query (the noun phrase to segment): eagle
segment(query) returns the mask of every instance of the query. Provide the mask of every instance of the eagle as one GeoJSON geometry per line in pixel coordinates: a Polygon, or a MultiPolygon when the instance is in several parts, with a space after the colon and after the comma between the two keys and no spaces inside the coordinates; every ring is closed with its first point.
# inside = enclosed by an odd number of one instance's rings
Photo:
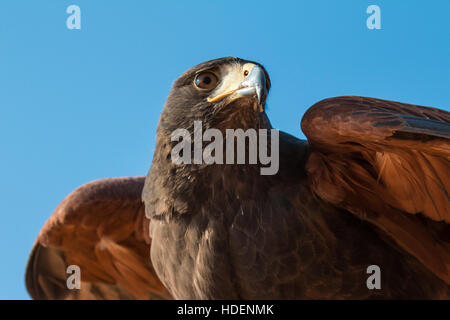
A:
{"type": "MultiPolygon", "coordinates": [[[[440,109],[358,96],[343,96],[322,100],[308,109],[300,121],[307,142],[273,128],[266,113],[265,104],[271,84],[268,71],[259,63],[234,57],[227,57],[204,62],[187,70],[174,83],[160,117],[152,165],[146,177],[107,178],[87,183],[72,192],[59,204],[38,235],[27,264],[26,285],[33,299],[417,299],[450,299],[450,113],[440,109]],[[279,163],[275,174],[260,174],[264,163],[214,162],[180,163],[173,151],[179,140],[173,139],[173,131],[184,129],[188,138],[196,136],[195,121],[201,122],[201,129],[224,133],[230,129],[253,130],[266,133],[266,138],[276,131],[278,139],[265,144],[266,154],[277,143],[279,163]],[[80,289],[69,289],[67,285],[67,266],[77,265],[81,271],[80,289]],[[379,283],[377,287],[370,286],[371,268],[378,270],[379,283]]],[[[198,145],[180,152],[180,157],[189,156],[198,145]]],[[[245,161],[253,150],[245,145],[245,161]]],[[[213,152],[234,152],[224,147],[213,152]]],[[[208,141],[202,141],[199,148],[204,148],[208,141]]],[[[194,139],[187,139],[188,143],[195,144],[194,139]]]]}

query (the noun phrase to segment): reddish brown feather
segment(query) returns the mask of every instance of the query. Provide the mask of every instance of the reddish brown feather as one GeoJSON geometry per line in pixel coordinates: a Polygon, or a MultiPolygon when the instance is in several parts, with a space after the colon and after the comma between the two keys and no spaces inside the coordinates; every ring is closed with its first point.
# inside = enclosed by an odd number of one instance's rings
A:
{"type": "MultiPolygon", "coordinates": [[[[82,289],[90,290],[91,286],[84,284],[91,283],[97,285],[105,282],[116,286],[110,294],[104,293],[96,298],[103,298],[107,296],[116,297],[115,290],[125,290],[123,295],[133,297],[137,299],[160,298],[170,299],[170,295],[159,280],[153,268],[149,257],[151,240],[148,231],[149,222],[145,217],[141,194],[145,177],[105,179],[89,183],[77,189],[62,201],[44,226],[37,240],[36,246],[40,245],[45,247],[54,248],[62,251],[65,261],[65,267],[72,264],[80,266],[82,274],[82,289]]],[[[41,270],[29,268],[27,272],[27,278],[38,277],[41,270]]],[[[46,281],[55,281],[50,277],[39,276],[39,281],[34,283],[42,283],[46,281]]],[[[86,295],[91,297],[96,295],[95,290],[86,295]]],[[[64,285],[60,285],[63,290],[67,290],[64,285]]],[[[110,287],[106,287],[102,290],[108,291],[110,287]]],[[[71,298],[69,291],[66,298],[71,298]]],[[[41,298],[53,298],[51,297],[37,297],[41,298]]]]}
{"type": "Polygon", "coordinates": [[[340,97],[321,101],[309,109],[302,120],[302,128],[308,138],[312,152],[307,164],[307,168],[312,188],[318,196],[337,206],[343,207],[362,218],[374,224],[386,233],[404,249],[414,256],[442,279],[450,284],[450,244],[446,238],[436,232],[437,227],[432,227],[421,218],[412,216],[419,213],[430,220],[446,224],[450,224],[450,141],[442,136],[427,133],[409,134],[407,124],[401,119],[404,115],[422,119],[431,119],[444,124],[450,124],[450,114],[442,110],[371,98],[355,97],[340,97]]]}

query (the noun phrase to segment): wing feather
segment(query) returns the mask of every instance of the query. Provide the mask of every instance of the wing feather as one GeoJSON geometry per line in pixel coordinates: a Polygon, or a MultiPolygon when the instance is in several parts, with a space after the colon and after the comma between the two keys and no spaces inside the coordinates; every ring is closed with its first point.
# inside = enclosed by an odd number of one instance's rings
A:
{"type": "Polygon", "coordinates": [[[145,217],[141,194],[145,177],[125,178],[104,179],[92,182],[78,188],[63,200],[43,227],[37,239],[29,259],[26,275],[27,288],[31,296],[37,299],[170,299],[170,295],[159,280],[150,262],[150,247],[151,241],[148,230],[149,222],[145,217]],[[70,265],[78,265],[81,270],[81,290],[69,290],[66,286],[66,268],[70,265]]]}
{"type": "Polygon", "coordinates": [[[321,101],[310,108],[302,119],[302,128],[310,143],[311,154],[307,163],[307,169],[312,189],[321,198],[335,205],[346,209],[358,216],[372,223],[389,235],[404,249],[416,257],[437,275],[450,284],[450,243],[441,230],[450,231],[450,113],[439,109],[371,98],[359,97],[338,97],[321,101]]]}

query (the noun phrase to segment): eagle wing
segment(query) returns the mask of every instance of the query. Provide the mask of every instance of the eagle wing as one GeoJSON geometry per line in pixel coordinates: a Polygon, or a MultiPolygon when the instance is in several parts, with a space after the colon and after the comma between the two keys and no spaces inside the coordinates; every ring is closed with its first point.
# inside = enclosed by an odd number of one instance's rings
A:
{"type": "Polygon", "coordinates": [[[439,109],[371,98],[347,96],[328,99],[318,102],[307,111],[302,120],[302,129],[307,137],[311,152],[306,166],[311,187],[317,196],[370,222],[387,234],[401,247],[415,257],[445,282],[450,283],[450,113],[439,109]]]}
{"type": "Polygon", "coordinates": [[[39,234],[29,259],[26,272],[26,285],[29,293],[35,299],[169,299],[170,295],[157,277],[150,260],[150,252],[149,221],[145,218],[144,205],[140,200],[145,177],[134,177],[132,178],[115,178],[98,180],[81,186],[70,194],[60,203],[39,234]],[[79,265],[81,276],[81,286],[79,290],[68,288],[66,282],[69,275],[65,272],[69,265],[79,265]]]}

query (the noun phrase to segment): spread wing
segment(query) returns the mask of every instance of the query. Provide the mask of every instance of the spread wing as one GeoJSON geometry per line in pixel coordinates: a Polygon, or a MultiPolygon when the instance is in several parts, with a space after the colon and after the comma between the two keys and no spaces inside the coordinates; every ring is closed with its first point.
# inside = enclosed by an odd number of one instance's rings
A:
{"type": "Polygon", "coordinates": [[[349,96],[327,99],[316,104],[307,111],[302,120],[302,128],[311,147],[311,152],[307,165],[310,184],[317,196],[337,206],[344,208],[363,219],[372,223],[388,235],[399,245],[419,260],[439,277],[450,285],[450,113],[438,109],[370,98],[349,96]]]}
{"type": "Polygon", "coordinates": [[[133,178],[123,178],[103,179],[86,184],[75,190],[60,203],[41,231],[32,250],[26,272],[26,283],[28,291],[34,299],[169,299],[170,295],[158,279],[150,261],[150,239],[148,230],[149,222],[145,217],[144,208],[141,198],[145,177],[135,177],[133,178]],[[66,269],[72,264],[80,267],[81,281],[81,288],[69,290],[66,283],[69,276],[66,269]]]}

